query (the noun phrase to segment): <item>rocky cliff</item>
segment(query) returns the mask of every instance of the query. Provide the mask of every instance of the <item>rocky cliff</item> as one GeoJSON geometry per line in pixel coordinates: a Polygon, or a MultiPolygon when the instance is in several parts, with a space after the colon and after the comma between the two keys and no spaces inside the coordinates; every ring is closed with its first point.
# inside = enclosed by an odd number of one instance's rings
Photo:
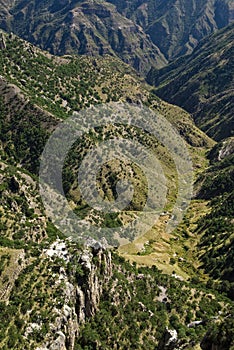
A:
{"type": "MultiPolygon", "coordinates": [[[[0,89],[1,155],[3,160],[0,171],[1,215],[0,256],[0,348],[4,350],[14,349],[21,350],[53,350],[114,349],[155,350],[157,345],[189,349],[198,345],[210,326],[217,320],[221,322],[226,319],[233,302],[227,298],[227,291],[233,289],[230,281],[225,281],[212,288],[221,275],[220,271],[225,272],[224,278],[233,277],[233,245],[232,234],[233,214],[231,207],[234,201],[228,193],[217,203],[219,212],[213,207],[211,215],[207,203],[201,200],[194,202],[188,215],[171,237],[166,236],[164,230],[168,212],[162,214],[159,227],[143,239],[134,251],[123,255],[133,263],[129,263],[113,251],[111,255],[105,248],[105,244],[89,240],[85,247],[66,238],[53,225],[45,213],[39,195],[37,173],[39,156],[49,135],[62,117],[69,116],[72,112],[96,103],[121,100],[141,103],[150,106],[164,115],[178,130],[187,142],[192,156],[196,175],[206,167],[206,159],[204,155],[212,141],[195,127],[191,118],[185,111],[161,101],[132,69],[117,59],[109,56],[104,58],[76,57],[54,57],[11,35],[2,34],[0,41],[0,89]],[[201,242],[208,253],[204,266],[210,275],[214,271],[218,276],[208,281],[193,252],[194,246],[200,243],[199,237],[209,240],[201,242]],[[156,266],[165,268],[167,274],[162,274],[156,266]],[[202,218],[199,226],[196,221],[205,213],[209,214],[202,218]],[[151,269],[142,265],[154,265],[151,269]]],[[[217,177],[214,171],[221,175],[217,181],[208,182],[209,196],[214,198],[211,184],[218,184],[218,190],[222,189],[220,179],[226,185],[227,163],[233,149],[229,140],[213,150],[215,157],[223,161],[207,171],[217,177]]],[[[176,179],[173,162],[160,145],[157,153],[170,185],[176,179]]],[[[146,138],[147,146],[154,151],[158,144],[151,138],[146,138]]],[[[112,217],[107,218],[104,225],[114,227],[115,223],[112,217]]],[[[88,148],[91,142],[81,142],[79,146],[88,148]]],[[[63,6],[68,2],[60,1],[53,6],[63,6]]],[[[173,204],[174,194],[171,190],[169,199],[173,204]]],[[[232,324],[227,326],[232,332],[229,338],[233,338],[232,324]]],[[[106,16],[104,12],[98,12],[98,16],[106,16]]],[[[71,161],[78,160],[72,153],[71,161]]],[[[210,344],[215,344],[215,339],[210,338],[210,344]]],[[[71,184],[72,175],[65,184],[71,184]]],[[[110,189],[116,183],[111,179],[110,189]]]]}
{"type": "Polygon", "coordinates": [[[70,316],[73,321],[71,325],[65,322],[65,344],[69,350],[74,348],[75,336],[79,331],[79,326],[87,320],[87,318],[92,317],[98,309],[99,304],[103,289],[103,287],[108,281],[112,275],[111,254],[109,250],[106,254],[102,247],[96,248],[94,243],[92,250],[92,252],[88,249],[82,252],[79,261],[84,271],[85,276],[81,278],[78,278],[75,288],[75,294],[71,295],[67,294],[68,302],[73,298],[74,304],[73,312],[67,308],[67,315],[70,311],[70,316]],[[96,257],[96,264],[92,261],[96,257]],[[72,319],[72,315],[76,316],[72,319]]]}
{"type": "MultiPolygon", "coordinates": [[[[49,259],[51,263],[57,259],[61,259],[61,267],[57,266],[57,271],[55,281],[55,285],[51,287],[52,289],[61,284],[63,286],[60,297],[61,305],[55,301],[53,309],[50,312],[54,314],[54,318],[51,322],[48,329],[48,333],[44,334],[42,343],[35,348],[38,350],[74,350],[75,339],[78,338],[80,326],[84,323],[97,312],[104,285],[107,284],[112,275],[112,269],[111,252],[106,250],[105,246],[93,240],[83,249],[78,254],[75,252],[68,252],[68,242],[57,240],[47,249],[43,250],[43,255],[49,259]]],[[[34,349],[33,333],[37,330],[42,331],[42,324],[39,320],[34,322],[29,318],[24,336],[34,349]]]]}

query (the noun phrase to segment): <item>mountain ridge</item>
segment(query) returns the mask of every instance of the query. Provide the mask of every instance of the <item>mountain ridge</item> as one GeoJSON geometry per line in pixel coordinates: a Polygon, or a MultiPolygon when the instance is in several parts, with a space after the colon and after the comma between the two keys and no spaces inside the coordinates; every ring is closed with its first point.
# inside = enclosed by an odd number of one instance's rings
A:
{"type": "Polygon", "coordinates": [[[43,49],[49,50],[53,54],[61,55],[74,53],[94,55],[107,53],[118,57],[130,64],[144,75],[148,72],[151,66],[158,68],[165,66],[167,62],[187,53],[191,53],[200,41],[206,36],[229,24],[233,19],[234,7],[231,1],[207,0],[201,3],[190,0],[188,4],[183,1],[171,0],[166,4],[162,1],[156,2],[152,0],[142,1],[134,1],[130,4],[119,0],[105,1],[61,1],[57,3],[52,0],[41,2],[37,0],[32,0],[27,4],[21,0],[17,2],[1,0],[2,8],[0,12],[0,27],[9,32],[13,32],[43,49]]]}
{"type": "Polygon", "coordinates": [[[233,77],[234,65],[233,58],[234,48],[233,44],[234,34],[234,24],[231,25],[204,39],[198,46],[191,55],[184,56],[168,66],[160,70],[152,69],[149,73],[147,78],[148,82],[156,86],[155,93],[169,102],[177,104],[184,108],[192,114],[197,125],[210,136],[218,140],[232,136],[233,128],[233,77]]]}
{"type": "Polygon", "coordinates": [[[90,2],[79,2],[75,4],[69,3],[61,3],[61,8],[52,1],[44,3],[36,2],[32,1],[21,9],[21,4],[19,3],[10,10],[10,15],[7,24],[0,24],[3,29],[12,31],[35,44],[41,48],[49,51],[53,54],[61,55],[68,54],[85,54],[94,56],[101,54],[110,54],[119,57],[140,71],[146,73],[150,68],[154,64],[161,66],[167,63],[160,50],[150,40],[140,27],[130,20],[121,15],[112,4],[100,1],[90,2]],[[11,29],[11,22],[13,26],[11,29]]]}
{"type": "MultiPolygon", "coordinates": [[[[0,122],[1,134],[0,191],[2,202],[0,208],[1,225],[0,248],[0,348],[4,350],[49,350],[118,349],[148,350],[203,349],[231,350],[233,346],[234,315],[233,226],[233,159],[234,143],[232,137],[216,143],[196,127],[190,114],[180,108],[163,101],[155,93],[155,88],[147,84],[141,75],[114,55],[92,56],[69,55],[56,57],[11,34],[0,31],[0,122]],[[101,129],[92,129],[74,145],[67,156],[63,171],[63,188],[72,210],[92,225],[113,228],[132,220],[140,212],[146,196],[147,186],[143,172],[129,162],[121,163],[117,160],[104,164],[97,177],[97,187],[104,200],[111,201],[116,198],[116,183],[126,177],[134,187],[134,197],[129,206],[118,215],[105,215],[90,208],[80,194],[77,179],[77,166],[88,151],[103,141],[119,137],[129,138],[139,142],[158,158],[167,181],[167,205],[152,230],[128,245],[117,248],[117,242],[108,236],[91,239],[85,231],[85,245],[67,237],[55,227],[45,212],[39,190],[38,175],[40,156],[49,137],[57,125],[75,112],[113,101],[146,106],[167,119],[183,139],[190,154],[194,169],[195,192],[184,218],[173,232],[167,233],[166,228],[178,190],[176,167],[168,149],[154,137],[131,126],[109,125],[101,129]],[[116,248],[107,249],[107,242],[111,242],[116,248]]],[[[53,2],[54,11],[62,11],[66,1],[53,2]]],[[[70,222],[66,222],[66,232],[69,236],[70,222]]],[[[217,54],[211,45],[210,56],[217,54]]],[[[186,63],[186,56],[179,60],[186,63]]],[[[25,3],[20,1],[23,11],[25,3]]],[[[214,92],[214,84],[209,87],[214,92]]]]}
{"type": "Polygon", "coordinates": [[[123,1],[115,0],[109,0],[119,8],[120,12],[131,18],[137,23],[141,25],[145,32],[149,34],[152,40],[160,49],[168,60],[171,61],[176,58],[185,54],[191,53],[196,46],[204,37],[221,28],[226,26],[232,22],[234,18],[234,6],[232,1],[193,1],[195,0],[183,1],[171,0],[167,2],[150,0],[146,1],[132,1],[131,5],[123,1]]]}

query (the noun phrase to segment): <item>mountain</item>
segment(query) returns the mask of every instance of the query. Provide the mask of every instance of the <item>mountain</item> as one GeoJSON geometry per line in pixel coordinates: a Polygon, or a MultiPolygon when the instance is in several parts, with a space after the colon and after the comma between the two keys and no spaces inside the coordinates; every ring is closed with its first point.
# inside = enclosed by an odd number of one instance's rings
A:
{"type": "Polygon", "coordinates": [[[115,4],[118,10],[136,23],[140,25],[143,29],[150,37],[153,42],[161,51],[168,60],[172,61],[177,57],[190,53],[204,37],[229,24],[234,20],[234,6],[232,1],[228,0],[215,1],[213,0],[198,1],[194,0],[173,0],[165,1],[161,0],[157,1],[153,0],[134,0],[129,2],[118,0],[108,0],[115,4]]]}
{"type": "MultiPolygon", "coordinates": [[[[167,0],[98,1],[60,0],[27,1],[0,0],[0,26],[9,32],[0,31],[0,129],[1,133],[0,190],[1,197],[0,216],[0,349],[24,350],[144,349],[148,350],[205,349],[230,350],[233,346],[234,275],[233,234],[233,192],[234,184],[233,159],[234,143],[231,134],[233,119],[233,73],[233,2],[226,0],[167,0]],[[58,200],[55,212],[64,220],[63,233],[58,230],[45,210],[39,190],[39,168],[43,150],[52,132],[75,112],[79,112],[79,124],[84,125],[84,115],[111,103],[128,103],[142,110],[144,106],[164,117],[181,137],[193,164],[194,191],[189,207],[181,221],[172,232],[167,232],[168,222],[172,219],[177,197],[182,189],[177,163],[164,141],[134,125],[131,113],[127,124],[113,123],[115,115],[108,113],[108,124],[92,128],[84,135],[79,137],[68,152],[62,170],[62,186],[72,212],[96,228],[115,228],[114,233],[97,233],[91,238],[86,225],[82,234],[82,242],[72,240],[72,227],[58,200]],[[119,184],[123,179],[129,181],[134,189],[133,198],[122,211],[108,213],[93,207],[84,197],[79,187],[78,169],[84,158],[101,144],[118,139],[140,143],[160,164],[166,182],[165,204],[156,223],[144,235],[123,237],[117,234],[117,228],[139,217],[148,199],[150,184],[144,170],[130,159],[111,159],[104,163],[95,178],[95,184],[89,182],[93,174],[87,173],[87,189],[90,193],[95,185],[103,201],[112,203],[119,195],[119,184]],[[187,109],[193,116],[180,107],[161,100],[160,96],[187,109]],[[215,142],[195,125],[194,121],[206,132],[220,142],[215,142]],[[153,88],[142,78],[146,73],[153,88]]],[[[61,194],[52,183],[47,189],[50,199],[61,194]]],[[[63,139],[56,140],[56,151],[65,148],[67,133],[63,139]]],[[[157,120],[152,112],[148,127],[157,120]]],[[[154,166],[153,177],[161,180],[154,166]]],[[[178,149],[171,138],[175,154],[178,149]]],[[[99,153],[92,163],[99,162],[99,153]]]]}
{"type": "Polygon", "coordinates": [[[210,136],[217,140],[221,140],[233,135],[233,83],[234,63],[233,58],[234,48],[233,44],[234,40],[234,24],[231,25],[204,39],[198,46],[191,55],[184,56],[161,70],[152,69],[148,75],[148,82],[156,86],[155,93],[165,100],[178,105],[184,108],[192,114],[197,125],[210,136]]]}
{"type": "MultiPolygon", "coordinates": [[[[230,140],[225,149],[220,145],[213,149],[214,142],[195,126],[189,114],[180,108],[164,102],[152,93],[152,88],[130,67],[117,58],[106,55],[102,57],[69,56],[57,57],[39,49],[12,34],[2,32],[0,42],[0,89],[1,167],[0,171],[1,185],[0,288],[0,346],[2,350],[15,349],[62,349],[66,350],[123,348],[130,349],[174,349],[180,347],[187,349],[198,347],[203,338],[217,322],[224,323],[234,302],[216,288],[210,288],[203,270],[197,270],[182,233],[179,240],[174,233],[168,237],[164,235],[156,243],[159,250],[160,244],[172,242],[167,252],[169,259],[155,260],[152,267],[142,266],[148,264],[136,264],[137,258],[147,257],[153,241],[148,241],[143,255],[132,254],[133,263],[125,260],[117,249],[108,249],[106,239],[87,239],[84,244],[74,242],[58,231],[46,214],[39,194],[38,181],[39,158],[46,142],[56,126],[72,114],[74,110],[79,111],[93,104],[118,100],[145,105],[159,112],[173,124],[184,139],[193,161],[195,177],[201,176],[197,192],[202,196],[203,171],[210,172],[205,155],[211,148],[210,159],[216,161],[217,154],[229,156],[230,140]],[[181,255],[175,256],[173,250],[178,243],[181,255]],[[183,252],[190,254],[191,261],[182,259],[183,252]],[[164,274],[159,268],[162,263],[167,270],[164,274]]],[[[91,223],[114,226],[116,217],[103,218],[87,211],[86,207],[79,201],[74,175],[80,158],[87,150],[96,145],[100,137],[95,136],[98,130],[102,140],[108,137],[125,136],[142,142],[157,156],[161,163],[168,183],[168,212],[174,202],[176,191],[176,170],[168,151],[150,135],[144,135],[129,127],[122,130],[115,126],[113,129],[95,130],[73,147],[72,151],[68,156],[64,171],[64,183],[68,200],[84,215],[89,216],[91,223]]],[[[108,166],[108,172],[101,173],[98,180],[107,199],[113,199],[115,182],[112,175],[125,174],[124,168],[116,162],[108,166]]],[[[137,186],[134,206],[138,205],[144,191],[145,181],[137,186]]],[[[164,213],[160,220],[161,229],[169,213],[164,213]]],[[[137,170],[129,172],[130,178],[140,174],[137,170]]],[[[153,235],[160,228],[156,227],[153,235]]],[[[126,211],[123,216],[126,221],[126,211]]],[[[183,227],[189,223],[183,222],[183,227]]]]}
{"type": "Polygon", "coordinates": [[[146,73],[152,65],[162,66],[167,62],[163,55],[157,47],[144,32],[140,26],[120,14],[113,5],[102,1],[65,1],[56,2],[52,0],[48,1],[37,1],[9,3],[8,9],[10,14],[8,16],[4,10],[3,14],[3,19],[0,25],[4,30],[12,31],[25,39],[42,48],[49,51],[53,54],[61,55],[68,54],[85,54],[93,56],[107,54],[119,57],[125,62],[130,64],[139,71],[146,73]]]}
{"type": "MultiPolygon", "coordinates": [[[[15,165],[19,164],[32,173],[38,176],[39,160],[46,141],[60,120],[72,115],[73,111],[77,111],[102,102],[117,101],[127,101],[133,103],[142,103],[165,115],[184,138],[191,149],[191,155],[194,160],[194,167],[199,168],[202,161],[200,154],[201,149],[205,151],[213,142],[195,126],[190,116],[180,108],[167,104],[151,93],[151,89],[131,68],[115,58],[109,56],[98,58],[68,56],[64,57],[56,57],[40,50],[12,35],[8,36],[2,33],[2,43],[5,47],[0,53],[1,66],[0,71],[0,76],[2,102],[1,125],[3,134],[2,143],[3,159],[10,159],[15,165]],[[114,80],[116,84],[112,84],[114,80]]],[[[90,220],[99,220],[101,224],[104,219],[91,210],[80,199],[80,195],[77,189],[75,172],[77,168],[77,160],[81,160],[86,151],[93,144],[93,137],[87,136],[77,147],[69,157],[69,163],[64,181],[67,194],[71,194],[71,198],[90,220]]],[[[145,139],[145,144],[150,147],[161,160],[168,178],[168,206],[172,205],[175,194],[176,186],[175,168],[165,147],[150,137],[145,139]]],[[[113,200],[115,188],[109,168],[101,174],[101,183],[109,200],[113,200]]],[[[144,186],[138,188],[138,194],[128,211],[139,210],[141,202],[145,192],[144,186]]],[[[140,135],[131,128],[128,129],[129,137],[134,137],[142,141],[140,135]]],[[[131,176],[136,178],[142,179],[142,174],[138,170],[131,176]]],[[[110,166],[116,176],[116,162],[110,166]]],[[[117,173],[125,172],[120,163],[117,173]]],[[[109,217],[110,221],[118,222],[118,218],[109,217]]],[[[115,136],[123,131],[114,129],[115,136]]]]}
{"type": "Polygon", "coordinates": [[[172,0],[168,1],[142,0],[134,0],[130,2],[118,0],[103,1],[99,0],[91,1],[66,1],[62,0],[58,1],[50,0],[45,1],[33,0],[26,2],[22,0],[16,2],[14,1],[1,0],[0,21],[0,28],[18,35],[43,49],[50,51],[52,54],[61,55],[74,53],[79,54],[98,55],[109,54],[119,57],[125,62],[130,64],[143,74],[147,73],[151,66],[158,68],[166,65],[168,60],[171,61],[177,57],[191,52],[204,37],[228,25],[233,19],[233,2],[229,0],[206,0],[200,1],[196,0],[172,0]]]}

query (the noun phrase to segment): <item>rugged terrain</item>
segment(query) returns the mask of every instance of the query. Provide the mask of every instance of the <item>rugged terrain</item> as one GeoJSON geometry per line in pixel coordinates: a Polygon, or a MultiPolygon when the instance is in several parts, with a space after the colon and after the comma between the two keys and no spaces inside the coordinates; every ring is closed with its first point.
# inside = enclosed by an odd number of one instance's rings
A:
{"type": "Polygon", "coordinates": [[[12,1],[2,0],[0,14],[0,28],[15,33],[34,44],[55,54],[59,55],[75,53],[93,55],[102,54],[109,54],[119,57],[144,74],[148,72],[151,66],[159,68],[175,58],[191,52],[204,37],[229,24],[233,19],[233,2],[229,0],[222,1],[216,0],[196,1],[192,0],[186,1],[171,0],[166,2],[150,0],[133,1],[129,2],[112,0],[108,1],[97,0],[93,1],[59,1],[49,0],[45,1],[33,0],[27,2],[23,1],[12,1]]]}
{"type": "Polygon", "coordinates": [[[4,19],[0,25],[5,30],[12,31],[27,40],[46,50],[58,55],[71,54],[85,54],[93,56],[108,54],[119,57],[141,72],[146,73],[152,65],[162,66],[167,62],[164,56],[157,47],[144,32],[142,28],[129,19],[120,14],[112,4],[101,1],[88,2],[82,1],[73,2],[67,1],[63,2],[45,1],[47,2],[35,1],[24,3],[9,4],[8,8],[10,13],[8,17],[3,14],[4,19]]]}
{"type": "MultiPolygon", "coordinates": [[[[1,182],[0,291],[0,347],[5,350],[12,349],[63,350],[100,349],[179,349],[229,350],[234,348],[233,315],[233,282],[233,138],[226,138],[217,144],[196,127],[190,115],[182,109],[161,100],[155,93],[155,89],[150,86],[129,66],[117,58],[109,55],[91,57],[67,55],[59,58],[39,49],[14,35],[0,32],[0,70],[1,182]],[[78,163],[89,148],[98,144],[98,140],[124,135],[141,142],[149,148],[160,160],[168,182],[168,192],[165,210],[151,231],[139,239],[115,249],[108,249],[106,239],[87,239],[85,244],[81,244],[66,237],[55,227],[47,216],[39,194],[38,175],[40,155],[49,136],[59,123],[77,111],[108,101],[125,101],[147,106],[160,113],[171,122],[185,141],[193,162],[194,172],[194,196],[184,220],[171,234],[166,233],[165,226],[170,217],[177,191],[176,170],[168,150],[154,138],[131,128],[114,127],[100,130],[94,130],[76,144],[68,156],[63,176],[65,193],[72,206],[93,224],[110,226],[121,225],[131,218],[132,212],[141,211],[141,201],[145,191],[144,178],[137,168],[130,172],[130,179],[135,180],[136,195],[130,207],[122,215],[105,217],[92,211],[80,198],[75,177],[78,163]]],[[[120,164],[116,162],[103,167],[98,180],[100,188],[108,201],[115,197],[115,181],[125,174],[131,164],[120,164]]],[[[10,18],[13,12],[8,8],[24,9],[25,3],[4,2],[5,14],[0,18],[10,18]]],[[[54,13],[61,10],[67,3],[54,3],[54,13]]],[[[225,32],[229,41],[229,27],[217,34],[217,38],[225,32]]],[[[213,57],[216,46],[209,46],[213,57]]],[[[124,2],[118,12],[126,11],[124,2]]],[[[137,16],[134,9],[132,16],[137,16]]]]}
{"type": "Polygon", "coordinates": [[[232,135],[234,123],[233,118],[233,73],[234,61],[233,57],[234,49],[234,26],[233,24],[204,39],[194,51],[192,54],[182,57],[166,67],[160,70],[152,69],[148,75],[148,82],[156,86],[155,93],[165,100],[178,105],[184,108],[192,114],[197,125],[210,136],[219,141],[232,135]]]}
{"type": "Polygon", "coordinates": [[[229,24],[234,18],[234,7],[232,1],[212,1],[214,0],[199,1],[189,0],[185,1],[171,0],[166,2],[162,0],[158,1],[150,0],[133,1],[129,2],[116,0],[110,0],[110,2],[115,4],[120,12],[130,18],[136,23],[140,25],[143,29],[150,37],[153,42],[161,51],[168,60],[172,61],[177,57],[191,53],[196,46],[204,37],[229,24]]]}

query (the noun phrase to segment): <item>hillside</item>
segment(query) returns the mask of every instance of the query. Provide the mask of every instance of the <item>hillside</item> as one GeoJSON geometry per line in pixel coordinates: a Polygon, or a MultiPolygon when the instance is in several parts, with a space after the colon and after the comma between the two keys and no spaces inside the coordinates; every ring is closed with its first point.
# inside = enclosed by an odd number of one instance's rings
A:
{"type": "Polygon", "coordinates": [[[193,50],[204,37],[229,24],[234,18],[234,6],[232,1],[228,0],[221,1],[207,0],[203,1],[185,0],[173,0],[167,1],[143,0],[139,1],[135,0],[128,2],[120,0],[109,0],[109,2],[114,3],[119,11],[127,17],[131,19],[142,27],[145,32],[149,35],[153,43],[159,47],[161,51],[168,60],[171,61],[180,56],[191,53],[193,50]]]}
{"type": "Polygon", "coordinates": [[[233,202],[234,196],[234,161],[234,140],[231,138],[217,144],[209,153],[210,162],[210,166],[197,182],[199,184],[196,197],[202,199],[207,199],[211,200],[210,205],[212,210],[199,221],[195,231],[201,236],[199,247],[200,253],[200,258],[207,272],[216,279],[221,279],[225,280],[223,287],[230,295],[233,299],[234,273],[233,267],[234,263],[233,247],[234,241],[234,224],[233,220],[234,212],[233,202]]]}
{"type": "Polygon", "coordinates": [[[6,15],[5,10],[2,15],[3,19],[0,26],[4,30],[11,31],[41,48],[49,51],[53,54],[59,55],[70,54],[85,54],[94,56],[107,54],[121,58],[125,62],[130,64],[135,68],[144,74],[149,70],[152,65],[162,66],[166,64],[166,60],[163,55],[141,28],[132,21],[121,15],[112,4],[101,1],[55,2],[50,0],[43,2],[39,1],[19,2],[16,5],[9,3],[8,8],[10,15],[6,15]]]}
{"type": "MultiPolygon", "coordinates": [[[[71,115],[74,110],[78,111],[93,104],[112,101],[129,101],[144,104],[163,114],[177,129],[187,142],[194,162],[194,167],[198,172],[203,163],[202,154],[213,142],[196,128],[188,114],[181,109],[165,103],[152,94],[149,87],[128,66],[109,56],[102,58],[75,57],[69,56],[59,58],[48,54],[37,49],[14,36],[8,36],[2,34],[5,47],[0,53],[1,67],[1,90],[3,107],[2,120],[2,130],[4,131],[3,150],[7,157],[13,157],[16,163],[21,165],[33,173],[38,174],[39,156],[50,133],[58,123],[60,118],[65,118],[71,115]],[[129,88],[134,85],[134,89],[129,88]]],[[[173,175],[175,171],[170,155],[163,146],[149,137],[145,142],[149,144],[162,162],[169,180],[169,188],[168,195],[172,204],[176,187],[176,180],[173,175]]],[[[72,173],[75,171],[76,167],[71,156],[67,176],[73,177],[72,173]]],[[[69,183],[67,190],[73,194],[78,195],[73,183],[69,183]]],[[[90,146],[94,140],[90,136],[80,142],[90,146]]],[[[79,145],[76,151],[78,159],[84,154],[79,145]]],[[[128,131],[130,138],[136,132],[130,127],[128,131]]],[[[123,131],[114,129],[116,135],[123,131]]],[[[140,140],[140,135],[135,136],[140,140]]],[[[78,196],[75,201],[80,201],[78,196]]]]}
{"type": "MultiPolygon", "coordinates": [[[[14,349],[21,350],[143,349],[148,350],[207,349],[207,343],[221,346],[218,350],[230,347],[233,341],[233,320],[232,267],[231,198],[226,189],[233,186],[232,174],[233,140],[229,139],[217,145],[196,126],[188,113],[179,107],[164,102],[152,92],[152,88],[130,67],[117,58],[109,55],[93,57],[67,55],[62,57],[54,56],[11,34],[0,32],[0,117],[1,145],[0,192],[1,196],[0,275],[0,348],[4,350],[14,349]],[[63,187],[72,209],[97,226],[115,227],[124,224],[140,213],[146,196],[147,184],[142,170],[130,162],[110,161],[104,164],[97,177],[98,186],[105,200],[112,201],[116,198],[116,183],[124,177],[133,182],[135,195],[129,205],[118,214],[109,215],[92,210],[82,197],[77,187],[77,170],[81,160],[92,147],[97,147],[100,141],[118,138],[135,140],[148,148],[161,164],[167,183],[166,203],[158,221],[147,234],[140,238],[140,243],[135,241],[115,248],[108,247],[108,242],[115,246],[120,243],[115,237],[98,237],[98,240],[88,237],[81,243],[67,237],[55,227],[45,210],[39,190],[38,172],[41,154],[50,135],[59,124],[71,116],[74,111],[83,111],[93,105],[97,106],[112,101],[128,102],[133,105],[150,107],[153,111],[161,113],[181,135],[192,159],[196,192],[187,214],[176,230],[170,233],[166,232],[166,224],[170,218],[178,190],[177,168],[169,149],[154,136],[131,125],[106,125],[101,128],[92,128],[84,137],[80,137],[68,153],[63,170],[63,187]],[[220,229],[213,237],[216,222],[211,214],[221,220],[220,229]],[[202,218],[211,225],[211,229],[202,226],[202,218]],[[220,262],[216,256],[221,253],[226,258],[220,262]],[[221,190],[215,181],[216,177],[223,185],[221,190]],[[210,240],[215,248],[212,256],[210,240]]],[[[57,148],[63,148],[66,140],[60,139],[57,148]]]]}
{"type": "Polygon", "coordinates": [[[6,0],[0,0],[0,28],[18,35],[43,49],[47,50],[56,55],[73,54],[79,54],[98,55],[109,54],[119,57],[125,62],[130,64],[143,74],[147,73],[151,66],[159,68],[176,58],[191,52],[204,37],[228,25],[233,19],[233,2],[229,0],[183,1],[174,0],[166,1],[145,0],[128,2],[119,0],[99,1],[60,1],[56,2],[52,0],[42,1],[36,0],[11,2],[6,0]]]}
{"type": "MultiPolygon", "coordinates": [[[[10,156],[15,165],[19,164],[34,174],[38,174],[39,158],[49,134],[59,122],[59,118],[65,118],[71,115],[74,110],[78,111],[93,104],[112,101],[129,101],[144,104],[163,114],[177,129],[187,142],[188,147],[191,151],[191,155],[194,161],[194,167],[198,172],[203,162],[202,155],[208,147],[212,145],[212,141],[196,128],[188,114],[181,109],[165,103],[152,94],[149,87],[135,73],[130,67],[109,56],[102,58],[74,57],[68,56],[61,58],[50,55],[15,37],[2,34],[5,47],[0,53],[1,67],[1,77],[2,113],[1,117],[3,136],[2,142],[3,156],[6,161],[10,156]],[[129,89],[132,85],[135,89],[129,89]],[[117,84],[112,84],[113,80],[117,84]]],[[[69,156],[69,162],[65,174],[64,182],[66,189],[66,193],[70,195],[70,200],[75,202],[87,217],[91,216],[90,220],[97,220],[97,214],[92,212],[80,198],[74,174],[77,168],[77,160],[81,160],[90,146],[98,140],[89,135],[79,143],[69,156]]],[[[168,181],[168,209],[172,207],[175,197],[177,185],[175,175],[175,167],[166,148],[151,137],[144,139],[132,128],[126,131],[129,137],[134,137],[152,149],[162,162],[168,181]]],[[[102,186],[108,199],[113,201],[114,185],[111,179],[110,171],[106,168],[101,175],[102,186]]],[[[144,185],[138,192],[125,220],[129,219],[132,211],[139,210],[140,202],[144,201],[144,185]]],[[[128,173],[130,164],[125,164],[126,170],[120,163],[117,168],[114,162],[111,167],[115,177],[128,173]]],[[[142,179],[142,174],[136,169],[131,177],[142,179]]],[[[122,131],[114,128],[113,135],[121,135],[122,131]]],[[[104,219],[98,215],[98,219],[102,225],[104,219]]],[[[110,221],[118,222],[118,218],[109,218],[110,221]]],[[[101,137],[105,137],[106,130],[101,137]]],[[[110,134],[111,129],[106,133],[110,134]]]]}
{"type": "Polygon", "coordinates": [[[191,55],[185,56],[179,59],[161,70],[150,70],[147,81],[156,86],[155,93],[162,98],[168,101],[184,108],[192,114],[197,125],[211,137],[217,140],[221,140],[233,135],[233,87],[234,63],[233,58],[234,48],[233,44],[234,40],[234,26],[233,24],[219,31],[219,32],[203,40],[191,55]]]}

